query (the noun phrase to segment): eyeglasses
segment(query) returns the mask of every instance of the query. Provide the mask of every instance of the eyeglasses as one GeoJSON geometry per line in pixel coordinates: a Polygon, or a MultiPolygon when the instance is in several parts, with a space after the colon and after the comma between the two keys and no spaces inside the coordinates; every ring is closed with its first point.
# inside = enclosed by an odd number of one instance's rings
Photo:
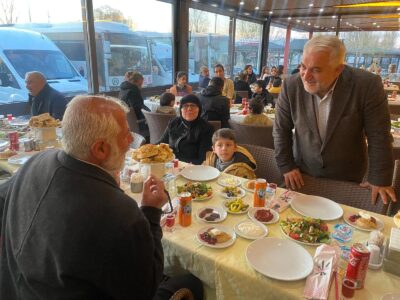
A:
{"type": "Polygon", "coordinates": [[[162,214],[169,214],[173,213],[173,209],[174,211],[172,203],[171,198],[168,191],[165,188],[164,190],[165,194],[167,195],[169,206],[169,211],[163,211],[162,214]]]}
{"type": "Polygon", "coordinates": [[[183,106],[182,104],[182,109],[186,110],[190,109],[194,109],[198,108],[198,106],[194,104],[184,104],[183,106]]]}

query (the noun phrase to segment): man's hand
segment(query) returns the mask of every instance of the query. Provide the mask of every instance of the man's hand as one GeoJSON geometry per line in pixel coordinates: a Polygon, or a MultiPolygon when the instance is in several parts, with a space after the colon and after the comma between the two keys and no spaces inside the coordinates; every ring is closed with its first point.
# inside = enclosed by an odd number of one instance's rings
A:
{"type": "Polygon", "coordinates": [[[163,205],[167,202],[167,196],[164,190],[165,189],[163,181],[162,181],[152,175],[147,178],[148,179],[144,182],[144,186],[141,205],[144,206],[148,206],[155,207],[161,209],[163,205]]]}
{"type": "Polygon", "coordinates": [[[391,201],[396,202],[397,202],[396,194],[395,193],[393,187],[389,186],[380,186],[372,185],[367,181],[360,184],[361,187],[371,188],[371,200],[372,204],[376,204],[377,199],[379,194],[380,195],[384,204],[388,204],[388,197],[390,197],[391,201]]]}
{"type": "Polygon", "coordinates": [[[285,183],[286,187],[291,189],[293,190],[300,189],[303,185],[304,187],[304,183],[300,170],[296,168],[284,174],[285,183]]]}

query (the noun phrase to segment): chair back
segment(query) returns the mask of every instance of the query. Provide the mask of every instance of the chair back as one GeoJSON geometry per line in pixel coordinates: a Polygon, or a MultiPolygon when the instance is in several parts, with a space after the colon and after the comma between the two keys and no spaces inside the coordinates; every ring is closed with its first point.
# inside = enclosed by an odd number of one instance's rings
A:
{"type": "Polygon", "coordinates": [[[130,108],[129,112],[127,114],[127,119],[129,128],[131,132],[134,132],[139,133],[139,127],[137,117],[135,112],[133,108],[130,108]]]}
{"type": "Polygon", "coordinates": [[[247,99],[249,97],[248,92],[249,91],[235,91],[236,95],[240,97],[241,98],[245,98],[247,99]]]}
{"type": "Polygon", "coordinates": [[[220,129],[221,127],[221,121],[208,121],[208,123],[212,125],[214,129],[214,132],[220,129]]]}
{"type": "Polygon", "coordinates": [[[380,198],[375,205],[371,203],[371,191],[367,188],[360,187],[359,183],[354,182],[334,180],[325,178],[318,178],[310,176],[306,174],[302,174],[304,185],[301,189],[295,191],[307,194],[319,196],[327,198],[341,204],[343,204],[365,210],[371,211],[382,214],[386,214],[389,206],[384,204],[380,198]]]}
{"type": "Polygon", "coordinates": [[[133,139],[134,139],[130,146],[130,148],[134,149],[138,149],[141,146],[145,144],[146,144],[146,138],[141,135],[137,133],[133,132],[132,133],[133,139]]]}
{"type": "Polygon", "coordinates": [[[266,126],[250,125],[234,122],[233,120],[229,120],[230,128],[234,130],[236,135],[237,143],[240,144],[247,144],[256,145],[272,149],[274,149],[274,146],[272,134],[272,126],[266,126]]]}
{"type": "Polygon", "coordinates": [[[173,114],[166,114],[153,112],[149,112],[147,111],[142,109],[142,111],[145,117],[147,124],[149,128],[150,136],[150,143],[154,144],[158,142],[166,129],[170,120],[175,118],[177,116],[173,114]]]}
{"type": "Polygon", "coordinates": [[[248,144],[241,144],[241,146],[247,149],[252,155],[256,161],[257,165],[257,168],[255,172],[257,178],[263,178],[267,180],[267,182],[271,182],[275,183],[279,186],[283,184],[284,180],[282,175],[278,167],[276,162],[274,150],[272,149],[260,146],[248,144]]]}

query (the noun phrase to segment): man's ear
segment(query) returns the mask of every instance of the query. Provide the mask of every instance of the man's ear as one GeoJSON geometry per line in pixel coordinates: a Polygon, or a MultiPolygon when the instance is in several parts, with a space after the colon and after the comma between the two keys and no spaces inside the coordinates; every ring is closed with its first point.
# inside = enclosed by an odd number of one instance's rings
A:
{"type": "Polygon", "coordinates": [[[344,69],[345,68],[345,64],[341,64],[337,67],[336,71],[338,76],[339,76],[344,69]]]}
{"type": "Polygon", "coordinates": [[[101,162],[105,160],[109,157],[111,150],[111,145],[107,142],[103,140],[97,140],[91,147],[91,153],[94,158],[98,161],[101,162]]]}

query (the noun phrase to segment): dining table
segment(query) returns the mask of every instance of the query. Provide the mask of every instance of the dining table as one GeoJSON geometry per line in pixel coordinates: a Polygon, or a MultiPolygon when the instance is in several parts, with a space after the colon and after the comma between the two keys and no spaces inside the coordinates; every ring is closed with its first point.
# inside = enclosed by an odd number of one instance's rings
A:
{"type": "MultiPolygon", "coordinates": [[[[199,210],[207,206],[222,207],[225,199],[222,193],[223,188],[219,183],[220,178],[226,174],[205,182],[212,188],[212,195],[210,199],[197,201],[192,201],[192,222],[190,226],[184,227],[176,224],[173,231],[164,230],[162,242],[164,250],[165,262],[165,271],[169,276],[189,272],[198,277],[203,283],[205,289],[206,299],[227,299],[231,300],[240,299],[304,299],[303,295],[306,279],[293,280],[279,280],[268,277],[260,273],[251,267],[246,257],[246,251],[253,241],[237,236],[235,241],[231,246],[220,249],[212,248],[199,241],[197,235],[205,226],[216,225],[208,223],[196,216],[199,210]]],[[[365,287],[355,292],[355,299],[380,299],[384,294],[398,292],[400,284],[400,277],[384,271],[380,268],[376,270],[369,269],[366,276],[365,287]]],[[[228,213],[226,219],[217,224],[233,229],[239,222],[250,220],[248,214],[232,214],[228,213]]],[[[391,228],[396,226],[391,217],[369,212],[373,216],[382,222],[383,226],[382,231],[385,238],[389,238],[391,228]]],[[[271,237],[281,240],[289,239],[282,231],[278,222],[269,225],[265,225],[268,231],[267,239],[271,237]]],[[[370,233],[353,228],[352,240],[342,245],[349,246],[356,242],[367,242],[370,233]]],[[[180,186],[191,180],[184,177],[181,169],[190,168],[190,166],[180,163],[176,179],[176,186],[180,186]]],[[[289,206],[283,211],[279,213],[280,220],[293,217],[300,217],[302,216],[289,206]]],[[[140,204],[142,195],[138,193],[131,193],[128,184],[122,183],[121,187],[136,201],[140,204]]],[[[333,281],[329,293],[329,299],[340,299],[335,297],[340,294],[340,280],[337,288],[333,281]]],[[[343,216],[359,213],[359,209],[344,205],[339,205],[343,210],[343,216]]],[[[247,190],[243,198],[244,202],[253,207],[254,192],[247,190]]],[[[327,221],[329,229],[332,233],[334,224],[341,224],[345,223],[342,216],[334,220],[327,221]]],[[[317,247],[300,244],[313,258],[317,247]]],[[[288,191],[278,187],[275,198],[283,197],[288,191]]],[[[346,268],[346,262],[342,259],[338,273],[342,276],[346,268]]],[[[232,176],[237,180],[244,184],[245,179],[232,176]]],[[[176,195],[172,195],[176,204],[176,195]]],[[[261,250],[266,252],[270,249],[266,248],[261,250]]],[[[177,218],[175,223],[179,223],[177,218]]]]}

